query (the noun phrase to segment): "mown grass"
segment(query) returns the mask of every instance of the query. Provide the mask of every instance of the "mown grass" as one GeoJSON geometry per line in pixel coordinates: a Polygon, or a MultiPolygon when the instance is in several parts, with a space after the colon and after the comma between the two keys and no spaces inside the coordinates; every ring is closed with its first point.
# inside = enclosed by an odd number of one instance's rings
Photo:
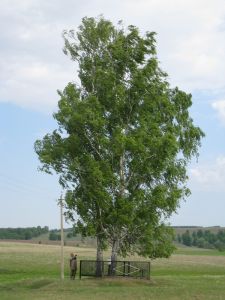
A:
{"type": "Polygon", "coordinates": [[[60,280],[60,247],[49,245],[38,245],[0,242],[0,300],[11,300],[60,299],[102,300],[135,299],[141,300],[154,299],[182,300],[191,299],[198,299],[202,300],[213,299],[225,299],[225,256],[218,252],[212,251],[204,251],[184,249],[179,249],[176,254],[169,259],[160,259],[152,262],[151,275],[151,281],[136,279],[91,279],[83,278],[80,280],[70,281],[68,261],[70,252],[76,252],[79,259],[95,258],[95,249],[89,248],[79,248],[65,247],[65,279],[62,283],[60,280]]]}

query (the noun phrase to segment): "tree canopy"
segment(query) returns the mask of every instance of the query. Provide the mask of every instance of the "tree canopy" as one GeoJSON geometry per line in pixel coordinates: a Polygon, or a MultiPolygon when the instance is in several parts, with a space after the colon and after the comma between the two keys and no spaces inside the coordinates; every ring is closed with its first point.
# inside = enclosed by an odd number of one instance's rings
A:
{"type": "Polygon", "coordinates": [[[134,252],[151,257],[169,256],[173,250],[171,229],[164,223],[177,208],[181,199],[189,195],[190,191],[187,187],[187,165],[192,157],[197,155],[203,133],[199,127],[195,126],[189,112],[193,97],[177,88],[171,88],[166,73],[160,69],[156,53],[155,32],[147,32],[143,37],[135,26],[129,26],[126,30],[120,22],[117,27],[102,17],[98,19],[84,18],[77,32],[72,30],[64,32],[65,47],[63,52],[78,64],[79,83],[70,82],[63,91],[59,91],[58,113],[53,114],[58,123],[58,129],[35,142],[35,150],[42,164],[42,170],[46,172],[56,171],[60,176],[60,183],[67,191],[66,195],[67,215],[75,224],[76,229],[84,235],[96,236],[98,243],[98,254],[109,243],[112,247],[112,260],[119,253],[125,255],[130,252],[134,252]]]}

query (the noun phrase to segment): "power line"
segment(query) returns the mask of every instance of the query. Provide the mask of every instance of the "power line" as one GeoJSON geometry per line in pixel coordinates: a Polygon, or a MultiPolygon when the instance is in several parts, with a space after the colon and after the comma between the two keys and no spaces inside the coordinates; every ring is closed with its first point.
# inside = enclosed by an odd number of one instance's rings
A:
{"type": "Polygon", "coordinates": [[[28,184],[30,183],[28,181],[24,181],[20,179],[16,178],[0,173],[0,185],[10,191],[14,192],[18,192],[35,193],[42,193],[51,195],[51,192],[47,189],[44,187],[40,185],[36,185],[32,183],[28,184]]]}

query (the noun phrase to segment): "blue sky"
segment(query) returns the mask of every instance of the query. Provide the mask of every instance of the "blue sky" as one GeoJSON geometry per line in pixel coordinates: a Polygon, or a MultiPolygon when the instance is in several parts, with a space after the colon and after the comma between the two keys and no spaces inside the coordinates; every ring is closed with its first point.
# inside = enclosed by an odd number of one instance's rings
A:
{"type": "Polygon", "coordinates": [[[38,172],[39,163],[33,147],[35,140],[56,128],[56,124],[51,115],[56,110],[58,98],[57,89],[63,89],[69,81],[77,81],[76,66],[62,51],[63,46],[62,31],[66,29],[76,29],[84,16],[97,16],[101,14],[115,23],[122,19],[125,26],[132,24],[138,26],[142,32],[149,31],[157,31],[157,47],[161,68],[168,73],[171,86],[176,86],[193,95],[193,105],[190,111],[195,123],[200,126],[207,135],[203,141],[198,162],[194,159],[188,168],[189,184],[192,194],[180,207],[175,215],[170,219],[172,225],[194,225],[211,226],[216,225],[225,226],[224,212],[225,208],[225,101],[225,0],[186,0],[182,1],[178,0],[126,0],[122,1],[84,0],[1,0],[0,5],[0,159],[1,166],[0,171],[0,227],[48,226],[52,228],[59,227],[59,210],[57,203],[61,190],[56,177],[38,172]]]}

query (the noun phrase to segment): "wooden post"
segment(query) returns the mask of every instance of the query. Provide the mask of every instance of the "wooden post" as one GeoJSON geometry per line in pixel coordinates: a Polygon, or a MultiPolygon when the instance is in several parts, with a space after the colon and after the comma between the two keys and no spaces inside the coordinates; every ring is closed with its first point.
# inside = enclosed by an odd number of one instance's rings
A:
{"type": "Polygon", "coordinates": [[[64,240],[63,223],[63,203],[62,194],[59,201],[60,207],[60,217],[61,233],[61,280],[64,280],[64,240]]]}
{"type": "Polygon", "coordinates": [[[79,273],[80,271],[79,276],[81,280],[82,272],[82,259],[80,262],[80,268],[79,273]]]}

